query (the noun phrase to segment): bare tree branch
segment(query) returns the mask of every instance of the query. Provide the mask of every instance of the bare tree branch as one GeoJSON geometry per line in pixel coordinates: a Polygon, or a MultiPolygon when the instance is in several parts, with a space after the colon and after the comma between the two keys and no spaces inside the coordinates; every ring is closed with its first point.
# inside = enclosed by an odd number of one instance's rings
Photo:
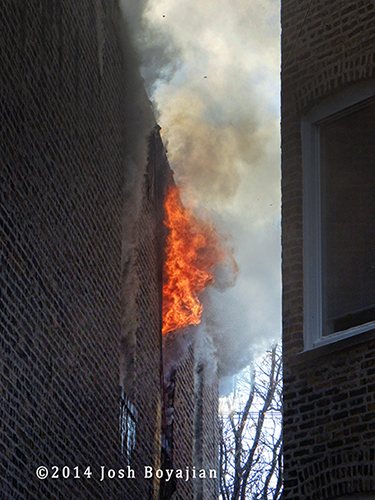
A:
{"type": "Polygon", "coordinates": [[[280,348],[276,345],[268,352],[266,357],[256,370],[252,368],[249,379],[239,381],[243,388],[233,398],[232,404],[227,400],[228,412],[220,416],[220,492],[222,500],[244,500],[248,499],[269,500],[279,500],[282,489],[282,448],[281,425],[282,395],[282,364],[280,348]],[[244,402],[245,390],[245,384],[249,384],[248,395],[244,402]]]}

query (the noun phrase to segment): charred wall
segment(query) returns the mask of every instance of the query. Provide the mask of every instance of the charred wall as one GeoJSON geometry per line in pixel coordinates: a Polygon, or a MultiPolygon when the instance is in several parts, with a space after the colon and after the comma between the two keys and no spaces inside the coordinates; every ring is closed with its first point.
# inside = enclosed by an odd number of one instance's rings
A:
{"type": "Polygon", "coordinates": [[[331,1],[303,3],[293,0],[283,0],[282,5],[282,152],[283,286],[284,408],[284,421],[285,499],[332,499],[362,492],[374,492],[373,467],[375,439],[375,375],[374,366],[375,348],[373,331],[305,352],[303,327],[304,321],[304,296],[303,239],[304,235],[303,216],[303,192],[302,165],[301,120],[312,110],[347,89],[354,89],[356,85],[373,80],[375,76],[375,7],[372,2],[354,1],[331,1]]]}

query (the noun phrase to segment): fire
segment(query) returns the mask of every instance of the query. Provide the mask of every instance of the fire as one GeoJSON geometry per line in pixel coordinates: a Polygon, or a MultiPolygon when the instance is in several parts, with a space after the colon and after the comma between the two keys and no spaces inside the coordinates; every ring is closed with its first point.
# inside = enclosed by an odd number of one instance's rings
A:
{"type": "Polygon", "coordinates": [[[199,294],[209,285],[215,282],[213,272],[215,265],[225,257],[220,247],[214,227],[198,219],[182,205],[178,187],[169,187],[165,201],[165,218],[164,223],[169,230],[166,251],[167,255],[164,273],[163,300],[163,334],[190,325],[200,324],[203,307],[198,298],[199,294]]]}

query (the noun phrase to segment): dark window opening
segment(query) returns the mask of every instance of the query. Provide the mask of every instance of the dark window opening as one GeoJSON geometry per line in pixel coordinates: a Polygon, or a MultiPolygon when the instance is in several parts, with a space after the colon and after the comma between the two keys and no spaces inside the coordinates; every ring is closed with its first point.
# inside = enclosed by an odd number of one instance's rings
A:
{"type": "MultiPolygon", "coordinates": [[[[174,469],[173,463],[174,441],[173,437],[174,417],[174,401],[176,386],[176,380],[177,368],[173,366],[165,377],[164,382],[163,409],[162,438],[161,461],[161,467],[164,471],[167,469],[174,469]]],[[[170,500],[176,490],[177,485],[174,473],[169,481],[165,481],[165,475],[164,473],[160,483],[160,489],[159,500],[170,500]]]]}
{"type": "Polygon", "coordinates": [[[136,434],[137,412],[134,405],[126,395],[124,391],[122,391],[120,402],[120,423],[121,455],[129,466],[132,453],[135,448],[136,440],[136,434]]]}
{"type": "Polygon", "coordinates": [[[334,332],[345,330],[359,325],[375,321],[375,306],[370,308],[356,313],[349,314],[341,318],[339,318],[333,321],[333,328],[334,332]]]}
{"type": "Polygon", "coordinates": [[[320,125],[321,178],[322,276],[323,316],[323,335],[328,335],[367,323],[375,321],[375,132],[375,102],[372,100],[348,113],[342,114],[320,125]]]}

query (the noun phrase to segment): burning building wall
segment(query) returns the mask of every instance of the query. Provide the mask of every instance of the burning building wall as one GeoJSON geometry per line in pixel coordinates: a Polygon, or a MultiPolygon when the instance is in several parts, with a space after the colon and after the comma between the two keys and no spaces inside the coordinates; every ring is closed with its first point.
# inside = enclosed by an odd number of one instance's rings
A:
{"type": "Polygon", "coordinates": [[[374,252],[374,164],[375,154],[373,134],[375,83],[374,33],[375,9],[373,3],[353,1],[310,2],[306,5],[295,0],[282,2],[282,70],[283,270],[284,436],[285,483],[284,498],[290,500],[373,498],[375,490],[373,469],[375,437],[375,391],[374,252]]]}
{"type": "MultiPolygon", "coordinates": [[[[1,2],[0,11],[3,22],[0,50],[2,68],[0,165],[1,187],[1,286],[2,294],[1,323],[4,328],[1,343],[0,469],[2,498],[153,498],[167,498],[174,492],[156,478],[145,480],[143,466],[163,467],[165,395],[162,331],[162,267],[164,258],[163,193],[171,175],[150,104],[145,92],[116,1],[1,2]],[[113,470],[132,468],[136,478],[101,480],[100,466],[113,470]],[[42,481],[35,474],[38,467],[47,466],[50,476],[42,481]],[[68,466],[71,476],[65,479],[61,468],[68,466]],[[53,466],[58,467],[58,478],[52,479],[53,466]],[[91,476],[83,474],[91,466],[91,476]]],[[[175,361],[175,384],[173,404],[173,456],[168,457],[174,468],[194,467],[197,452],[202,466],[216,468],[215,428],[217,379],[212,378],[198,397],[195,388],[196,354],[193,340],[175,361]],[[203,415],[203,430],[213,438],[196,439],[197,407],[203,415]]],[[[179,481],[173,498],[214,498],[214,481],[209,492],[194,491],[194,481],[179,481]]]]}

